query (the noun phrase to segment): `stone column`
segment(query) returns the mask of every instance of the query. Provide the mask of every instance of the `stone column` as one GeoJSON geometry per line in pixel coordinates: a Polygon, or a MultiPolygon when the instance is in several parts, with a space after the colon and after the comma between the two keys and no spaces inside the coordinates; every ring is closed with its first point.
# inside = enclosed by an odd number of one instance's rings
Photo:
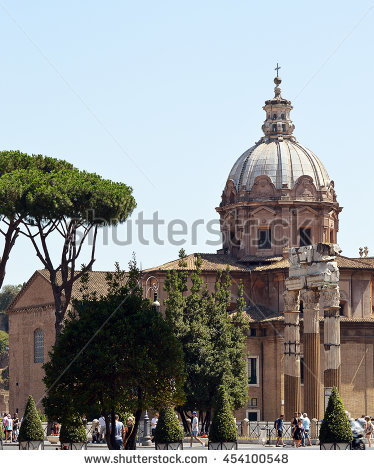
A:
{"type": "Polygon", "coordinates": [[[331,285],[323,289],[324,311],[324,351],[325,356],[324,383],[324,388],[331,388],[335,386],[340,390],[341,380],[341,364],[340,341],[340,300],[339,285],[331,285]]]}
{"type": "Polygon", "coordinates": [[[310,418],[320,418],[320,344],[319,321],[319,306],[320,294],[317,289],[308,289],[302,291],[301,297],[303,302],[303,322],[304,328],[303,332],[304,362],[304,409],[310,418]]]}
{"type": "Polygon", "coordinates": [[[293,291],[285,291],[283,295],[284,303],[284,399],[285,419],[289,420],[293,417],[293,413],[300,410],[301,399],[300,382],[300,343],[299,320],[299,291],[295,290],[293,291]]]}

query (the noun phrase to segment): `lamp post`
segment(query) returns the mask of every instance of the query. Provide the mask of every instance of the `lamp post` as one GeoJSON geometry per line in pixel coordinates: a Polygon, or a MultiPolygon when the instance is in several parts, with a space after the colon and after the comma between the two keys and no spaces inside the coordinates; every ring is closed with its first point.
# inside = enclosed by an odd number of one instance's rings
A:
{"type": "Polygon", "coordinates": [[[144,423],[144,430],[142,442],[142,446],[152,446],[153,442],[152,444],[150,433],[149,435],[149,419],[148,415],[147,410],[145,410],[143,419],[144,423]]]}
{"type": "MultiPolygon", "coordinates": [[[[153,292],[153,296],[154,302],[153,300],[152,307],[158,312],[160,308],[160,304],[157,299],[157,295],[159,287],[159,282],[155,276],[151,276],[146,279],[145,286],[145,295],[147,299],[149,292],[153,292]],[[149,287],[148,285],[149,282],[149,287]]],[[[143,419],[144,423],[144,430],[142,442],[142,446],[148,446],[148,447],[153,445],[149,431],[149,419],[147,410],[145,410],[143,419]]]]}

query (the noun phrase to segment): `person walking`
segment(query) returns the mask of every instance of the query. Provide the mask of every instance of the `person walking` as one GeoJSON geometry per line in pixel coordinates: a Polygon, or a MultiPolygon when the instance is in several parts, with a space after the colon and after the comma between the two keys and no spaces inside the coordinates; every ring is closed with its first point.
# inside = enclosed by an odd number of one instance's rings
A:
{"type": "Polygon", "coordinates": [[[293,432],[293,437],[295,444],[296,448],[300,448],[299,447],[301,443],[303,432],[302,421],[303,420],[299,419],[297,424],[293,432]]]}
{"type": "MultiPolygon", "coordinates": [[[[295,428],[297,427],[298,419],[298,412],[294,412],[294,416],[291,420],[291,436],[295,435],[294,434],[295,428]]],[[[295,439],[293,442],[293,446],[295,446],[295,439]]]]}
{"type": "Polygon", "coordinates": [[[126,421],[126,426],[124,430],[123,444],[123,448],[126,450],[136,450],[136,436],[134,432],[134,421],[132,417],[129,417],[126,421]]]}
{"type": "Polygon", "coordinates": [[[282,447],[280,446],[286,447],[286,445],[283,440],[283,420],[284,416],[282,413],[279,418],[275,421],[275,428],[277,437],[276,442],[276,447],[282,447]]]}
{"type": "Polygon", "coordinates": [[[191,437],[190,444],[189,448],[192,448],[192,444],[194,438],[196,440],[203,446],[201,447],[205,447],[205,444],[197,437],[198,431],[198,423],[197,412],[195,411],[193,411],[193,416],[191,433],[191,437]]]}
{"type": "Polygon", "coordinates": [[[6,441],[8,441],[8,436],[11,443],[12,441],[13,425],[13,421],[10,414],[7,415],[6,433],[6,441]]]}
{"type": "Polygon", "coordinates": [[[157,411],[151,421],[151,441],[153,441],[154,440],[155,432],[159,416],[159,414],[157,411]]]}
{"type": "Polygon", "coordinates": [[[13,420],[13,441],[16,442],[18,441],[19,427],[19,421],[18,414],[16,413],[14,413],[13,420]]]}
{"type": "Polygon", "coordinates": [[[305,445],[305,440],[307,440],[309,446],[313,446],[312,445],[310,437],[310,421],[307,415],[307,413],[303,413],[302,423],[304,431],[303,433],[302,444],[303,448],[305,445]]]}
{"type": "Polygon", "coordinates": [[[106,442],[106,427],[105,418],[103,415],[103,413],[101,413],[101,415],[99,419],[99,422],[100,434],[99,436],[100,442],[106,442]]]}
{"type": "Polygon", "coordinates": [[[119,415],[115,413],[115,450],[120,450],[121,448],[123,443],[124,427],[123,423],[119,420],[119,415]]]}
{"type": "Polygon", "coordinates": [[[364,431],[366,438],[367,438],[369,447],[371,447],[371,435],[373,431],[374,430],[373,425],[369,416],[365,416],[365,419],[366,423],[364,431]]]}

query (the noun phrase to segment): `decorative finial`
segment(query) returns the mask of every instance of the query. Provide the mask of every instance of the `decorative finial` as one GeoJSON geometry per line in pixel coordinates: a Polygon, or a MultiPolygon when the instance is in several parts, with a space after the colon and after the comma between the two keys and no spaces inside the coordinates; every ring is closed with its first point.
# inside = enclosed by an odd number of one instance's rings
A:
{"type": "Polygon", "coordinates": [[[364,248],[364,257],[367,257],[369,252],[368,248],[366,245],[364,248]]]}
{"type": "Polygon", "coordinates": [[[363,255],[363,249],[361,246],[359,249],[359,254],[361,258],[363,255]]]}
{"type": "Polygon", "coordinates": [[[278,65],[278,62],[277,65],[275,69],[273,70],[276,70],[277,74],[277,78],[278,76],[278,72],[281,67],[278,65]]]}

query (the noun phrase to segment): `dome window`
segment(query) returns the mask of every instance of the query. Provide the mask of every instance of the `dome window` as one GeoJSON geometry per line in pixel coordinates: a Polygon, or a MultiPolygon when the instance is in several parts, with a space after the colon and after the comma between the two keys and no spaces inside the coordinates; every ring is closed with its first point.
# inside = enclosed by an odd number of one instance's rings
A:
{"type": "Polygon", "coordinates": [[[281,114],[281,119],[284,120],[285,118],[285,114],[281,114]]]}
{"type": "Polygon", "coordinates": [[[258,232],[258,248],[261,249],[271,249],[271,229],[259,229],[258,232]]]}
{"type": "Polygon", "coordinates": [[[276,120],[277,119],[277,115],[275,114],[273,114],[273,120],[276,120]]]}
{"type": "Polygon", "coordinates": [[[299,235],[300,243],[300,247],[303,246],[307,246],[312,244],[311,233],[311,229],[309,228],[300,228],[299,235]]]}
{"type": "Polygon", "coordinates": [[[277,131],[277,127],[276,124],[273,124],[272,129],[273,132],[276,132],[277,131]]]}
{"type": "Polygon", "coordinates": [[[286,125],[284,124],[282,124],[282,129],[284,133],[286,130],[286,125]]]}

